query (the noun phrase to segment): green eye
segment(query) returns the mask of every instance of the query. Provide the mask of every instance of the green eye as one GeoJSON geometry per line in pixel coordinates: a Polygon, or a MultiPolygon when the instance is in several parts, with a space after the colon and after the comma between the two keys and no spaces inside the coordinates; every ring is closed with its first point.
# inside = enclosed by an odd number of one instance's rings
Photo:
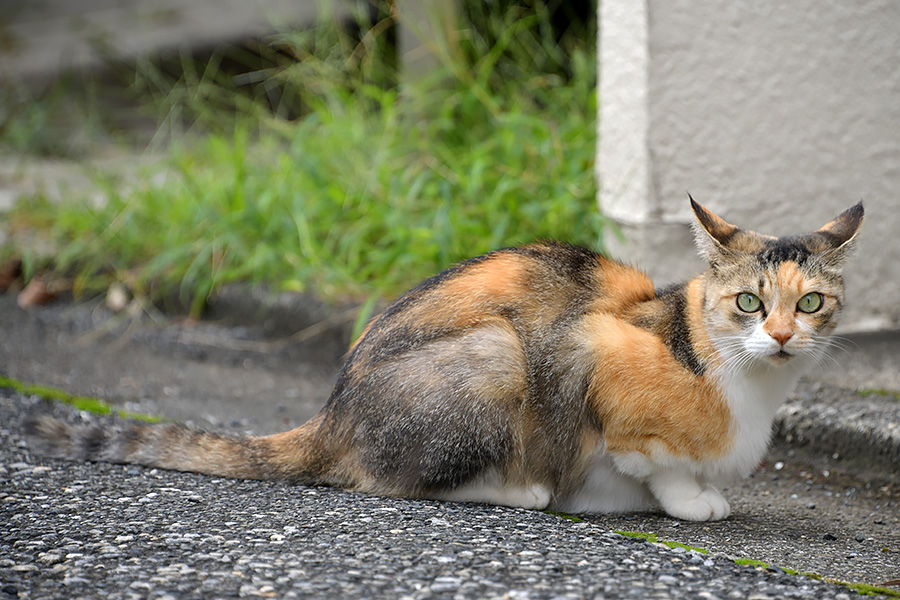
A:
{"type": "Polygon", "coordinates": [[[762,307],[762,302],[756,295],[749,293],[742,293],[737,296],[737,305],[740,310],[747,313],[753,313],[759,311],[762,307]]]}
{"type": "Polygon", "coordinates": [[[801,312],[806,313],[815,313],[823,306],[823,298],[821,294],[817,292],[813,292],[808,294],[807,294],[800,299],[797,305],[797,309],[801,312]]]}

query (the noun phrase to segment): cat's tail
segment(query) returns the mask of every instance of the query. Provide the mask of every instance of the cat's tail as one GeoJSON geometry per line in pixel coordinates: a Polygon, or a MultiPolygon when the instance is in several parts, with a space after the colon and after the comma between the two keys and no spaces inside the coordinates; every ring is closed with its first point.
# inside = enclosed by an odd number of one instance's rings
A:
{"type": "Polygon", "coordinates": [[[310,483],[325,482],[325,474],[333,464],[315,433],[323,420],[318,416],[292,431],[266,436],[248,436],[238,437],[206,432],[175,423],[144,423],[124,420],[111,423],[84,425],[71,425],[50,416],[40,416],[25,424],[30,447],[40,454],[68,459],[133,464],[166,469],[245,479],[276,479],[310,483]]]}

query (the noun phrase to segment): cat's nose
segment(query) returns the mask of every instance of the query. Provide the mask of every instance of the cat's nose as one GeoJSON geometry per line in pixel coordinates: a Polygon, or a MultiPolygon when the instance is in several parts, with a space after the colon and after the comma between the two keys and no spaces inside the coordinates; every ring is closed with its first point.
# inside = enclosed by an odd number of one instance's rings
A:
{"type": "Polygon", "coordinates": [[[789,331],[777,331],[775,332],[771,332],[769,335],[783,347],[793,336],[793,333],[789,331]]]}

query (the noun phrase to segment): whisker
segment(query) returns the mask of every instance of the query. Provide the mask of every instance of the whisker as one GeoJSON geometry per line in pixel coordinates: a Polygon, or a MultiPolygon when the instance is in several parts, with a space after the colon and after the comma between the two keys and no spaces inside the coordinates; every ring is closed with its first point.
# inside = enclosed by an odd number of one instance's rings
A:
{"type": "Polygon", "coordinates": [[[841,352],[848,353],[858,349],[858,345],[852,340],[848,338],[837,336],[817,336],[815,340],[824,344],[830,349],[840,350],[841,352]]]}

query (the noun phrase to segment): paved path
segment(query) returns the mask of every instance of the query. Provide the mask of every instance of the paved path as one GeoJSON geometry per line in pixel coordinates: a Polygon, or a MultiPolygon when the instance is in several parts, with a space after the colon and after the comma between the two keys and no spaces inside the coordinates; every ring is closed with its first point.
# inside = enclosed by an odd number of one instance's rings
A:
{"type": "Polygon", "coordinates": [[[484,506],[370,497],[329,489],[232,480],[106,464],[74,464],[36,459],[27,452],[17,434],[23,413],[48,410],[43,401],[2,392],[0,403],[0,477],[4,482],[0,495],[0,574],[2,598],[216,598],[242,597],[285,598],[641,598],[850,598],[850,592],[843,587],[785,573],[739,566],[727,558],[663,547],[617,535],[602,518],[578,523],[540,512],[484,506]]]}

